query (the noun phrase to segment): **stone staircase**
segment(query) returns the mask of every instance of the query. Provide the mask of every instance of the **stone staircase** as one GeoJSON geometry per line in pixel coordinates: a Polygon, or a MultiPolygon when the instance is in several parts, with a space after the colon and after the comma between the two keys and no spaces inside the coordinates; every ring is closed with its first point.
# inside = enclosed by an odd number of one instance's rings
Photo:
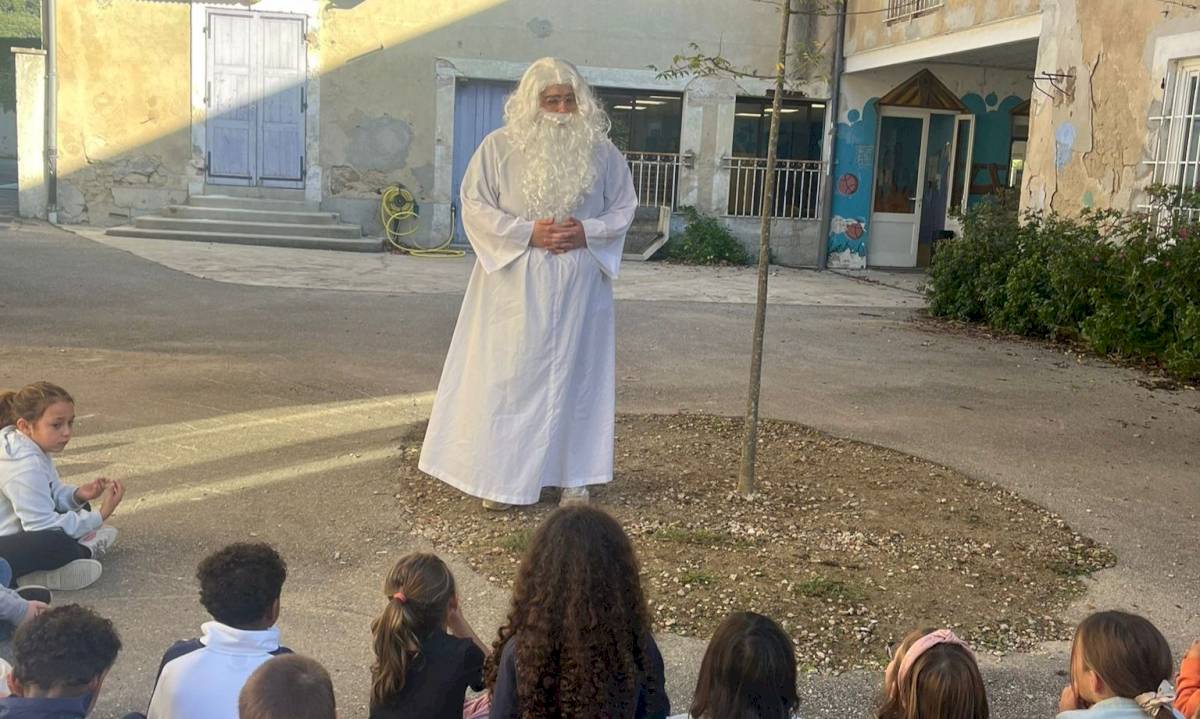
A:
{"type": "Polygon", "coordinates": [[[145,215],[134,218],[132,224],[108,229],[107,235],[171,240],[362,252],[378,252],[383,250],[381,240],[365,238],[359,225],[342,223],[337,213],[320,211],[317,203],[306,201],[301,190],[210,187],[207,193],[190,197],[185,205],[169,205],[156,215],[145,215]]]}
{"type": "Polygon", "coordinates": [[[634,220],[626,236],[623,260],[644,261],[650,259],[669,239],[671,208],[655,206],[640,206],[636,210],[634,220]]]}

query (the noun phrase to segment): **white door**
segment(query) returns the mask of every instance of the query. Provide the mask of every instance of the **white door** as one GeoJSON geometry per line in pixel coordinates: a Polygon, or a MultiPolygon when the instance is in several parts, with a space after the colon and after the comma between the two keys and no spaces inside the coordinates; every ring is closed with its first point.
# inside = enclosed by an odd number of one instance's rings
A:
{"type": "Polygon", "coordinates": [[[880,267],[915,267],[922,205],[922,194],[927,136],[928,112],[883,107],[878,130],[870,231],[868,243],[868,265],[880,267]]]}
{"type": "Polygon", "coordinates": [[[950,200],[947,206],[946,228],[957,232],[961,231],[960,222],[952,215],[965,211],[971,179],[972,153],[974,142],[975,116],[971,114],[961,114],[956,116],[951,165],[951,191],[950,200]]]}
{"type": "Polygon", "coordinates": [[[305,100],[305,70],[304,21],[295,17],[221,11],[209,13],[207,48],[209,82],[206,132],[208,145],[207,178],[212,184],[261,185],[284,187],[302,187],[304,178],[305,100]]]}

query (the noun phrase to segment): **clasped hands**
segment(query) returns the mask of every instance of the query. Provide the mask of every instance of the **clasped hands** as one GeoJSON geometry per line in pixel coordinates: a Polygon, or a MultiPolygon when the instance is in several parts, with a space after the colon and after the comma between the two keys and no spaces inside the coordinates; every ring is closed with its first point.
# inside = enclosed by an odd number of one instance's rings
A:
{"type": "Polygon", "coordinates": [[[95,501],[108,492],[101,505],[99,512],[103,520],[107,520],[123,499],[125,489],[121,481],[101,477],[77,488],[74,494],[74,498],[77,504],[82,504],[95,501]]]}
{"type": "Polygon", "coordinates": [[[560,254],[586,246],[586,238],[581,221],[571,217],[557,224],[552,218],[547,218],[535,220],[529,246],[545,249],[554,254],[560,254]]]}

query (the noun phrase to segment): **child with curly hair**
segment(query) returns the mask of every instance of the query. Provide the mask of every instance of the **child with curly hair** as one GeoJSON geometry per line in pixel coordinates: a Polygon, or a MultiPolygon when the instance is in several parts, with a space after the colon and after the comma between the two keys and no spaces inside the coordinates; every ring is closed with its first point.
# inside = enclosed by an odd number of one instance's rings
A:
{"type": "Polygon", "coordinates": [[[662,719],[670,713],[664,685],[664,661],[651,633],[650,617],[640,582],[639,567],[631,542],[615,519],[601,510],[587,505],[559,508],[536,530],[519,568],[506,623],[501,628],[487,664],[487,684],[492,692],[491,719],[563,718],[662,719]]]}
{"type": "Polygon", "coordinates": [[[949,629],[928,629],[909,633],[893,653],[885,670],[883,700],[876,714],[877,719],[989,719],[989,707],[985,685],[971,649],[949,629]]]}
{"type": "Polygon", "coordinates": [[[200,588],[200,602],[215,620],[202,624],[202,638],[176,642],[164,655],[148,710],[148,719],[237,719],[239,694],[249,676],[260,666],[275,656],[291,652],[279,644],[280,633],[275,625],[280,613],[280,596],[287,572],[285,562],[271,546],[261,543],[234,543],[208,556],[200,563],[197,572],[200,588]]]}
{"type": "MultiPolygon", "coordinates": [[[[478,692],[483,689],[482,669],[487,649],[461,613],[454,577],[445,563],[434,554],[414,553],[401,558],[384,581],[385,608],[372,625],[375,661],[372,666],[371,719],[458,719],[464,716],[464,698],[468,686],[478,692]]],[[[481,710],[477,702],[472,705],[474,714],[481,710]]]]}
{"type": "Polygon", "coordinates": [[[716,630],[704,654],[691,708],[688,714],[677,715],[671,719],[790,719],[795,716],[798,705],[796,661],[792,640],[775,621],[763,615],[751,612],[738,612],[728,616],[716,630]]]}

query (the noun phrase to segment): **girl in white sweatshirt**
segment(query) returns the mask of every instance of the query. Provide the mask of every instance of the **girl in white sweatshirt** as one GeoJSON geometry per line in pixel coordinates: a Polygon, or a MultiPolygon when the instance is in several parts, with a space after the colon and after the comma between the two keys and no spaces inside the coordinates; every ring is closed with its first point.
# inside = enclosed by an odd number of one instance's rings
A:
{"type": "Polygon", "coordinates": [[[103,525],[122,500],[125,491],[121,482],[100,477],[80,487],[62,483],[49,455],[63,450],[71,437],[74,419],[74,401],[66,390],[48,382],[38,382],[14,391],[0,392],[0,556],[10,564],[19,584],[39,584],[51,589],[78,590],[98,580],[102,569],[97,559],[116,539],[116,529],[103,525]],[[88,503],[103,498],[99,511],[93,511],[88,503]]]}

